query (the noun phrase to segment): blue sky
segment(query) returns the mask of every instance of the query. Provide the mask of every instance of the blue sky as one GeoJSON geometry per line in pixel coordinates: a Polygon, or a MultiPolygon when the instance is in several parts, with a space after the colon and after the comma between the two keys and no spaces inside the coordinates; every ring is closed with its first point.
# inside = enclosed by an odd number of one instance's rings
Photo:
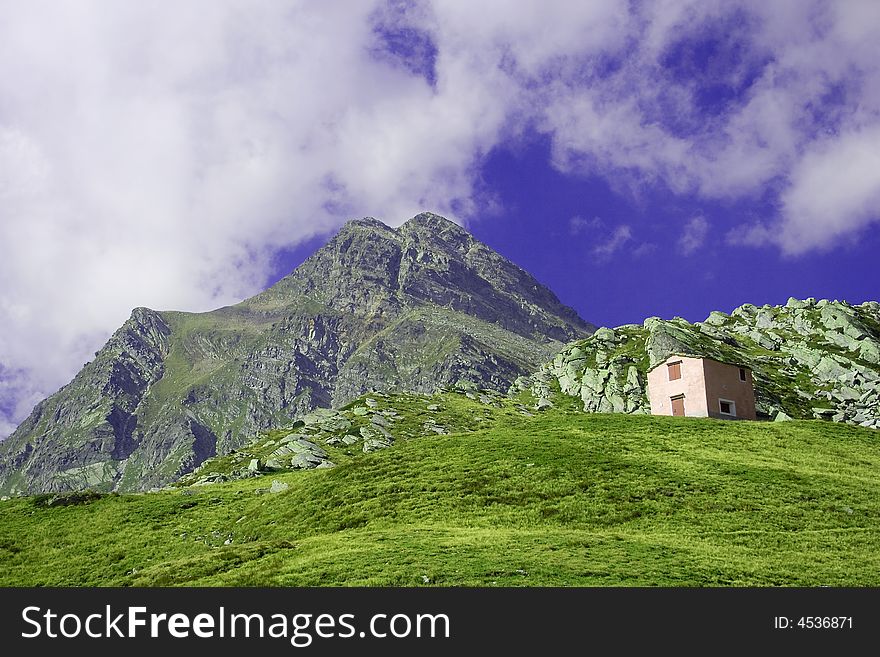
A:
{"type": "Polygon", "coordinates": [[[702,321],[713,309],[728,311],[744,303],[783,304],[790,296],[845,299],[854,303],[878,298],[877,255],[880,251],[880,230],[865,229],[858,240],[845,241],[835,248],[786,257],[773,245],[743,246],[731,242],[729,235],[748,217],[767,217],[773,212],[773,199],[705,200],[690,194],[673,195],[661,186],[645,186],[639,199],[613,191],[605,178],[563,175],[547,164],[547,141],[537,137],[528,147],[512,151],[502,147],[490,155],[481,175],[498,194],[505,211],[503,224],[487,219],[470,225],[476,236],[527,269],[592,322],[609,326],[642,322],[647,316],[681,316],[691,321],[702,321]]]}
{"type": "Polygon", "coordinates": [[[396,226],[423,209],[444,214],[535,275],[590,321],[608,326],[675,314],[694,320],[747,302],[781,304],[790,296],[830,297],[857,302],[878,297],[880,174],[880,3],[799,0],[722,2],[671,0],[650,3],[541,1],[459,3],[375,0],[332,3],[195,0],[180,6],[95,0],[65,4],[38,1],[2,3],[0,49],[0,437],[10,431],[38,401],[68,380],[136,306],[204,310],[241,300],[288,272],[348,219],[370,215],[396,226]]]}

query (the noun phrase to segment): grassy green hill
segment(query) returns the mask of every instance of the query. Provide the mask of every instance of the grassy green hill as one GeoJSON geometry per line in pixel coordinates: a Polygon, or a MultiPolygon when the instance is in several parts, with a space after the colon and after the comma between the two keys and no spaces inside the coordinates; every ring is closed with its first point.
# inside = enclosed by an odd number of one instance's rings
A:
{"type": "MultiPolygon", "coordinates": [[[[639,585],[880,586],[880,434],[873,430],[819,421],[752,423],[683,418],[587,414],[560,406],[530,416],[514,399],[476,399],[449,393],[433,397],[410,395],[378,398],[379,407],[393,405],[398,416],[395,445],[367,454],[340,441],[327,449],[336,468],[285,472],[215,484],[133,495],[74,494],[13,499],[0,503],[0,585],[343,585],[440,586],[639,585]],[[454,434],[415,438],[432,411],[454,434]]],[[[232,456],[205,467],[231,467],[232,456]]]]}

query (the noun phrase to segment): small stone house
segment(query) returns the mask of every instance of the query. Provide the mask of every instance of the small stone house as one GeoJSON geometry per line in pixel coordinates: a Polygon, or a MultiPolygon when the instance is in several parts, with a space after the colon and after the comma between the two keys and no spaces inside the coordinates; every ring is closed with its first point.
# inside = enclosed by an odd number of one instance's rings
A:
{"type": "Polygon", "coordinates": [[[752,373],[748,367],[718,361],[702,357],[672,355],[648,371],[648,394],[652,415],[665,415],[756,420],[755,398],[752,373]]]}

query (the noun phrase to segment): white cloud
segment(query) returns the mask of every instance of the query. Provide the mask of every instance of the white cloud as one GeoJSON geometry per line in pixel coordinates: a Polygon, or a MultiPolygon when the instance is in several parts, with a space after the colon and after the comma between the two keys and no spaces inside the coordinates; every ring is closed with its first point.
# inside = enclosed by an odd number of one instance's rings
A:
{"type": "MultiPolygon", "coordinates": [[[[202,310],[241,299],[264,285],[274,253],[358,216],[373,215],[395,222],[428,208],[464,220],[489,203],[475,174],[481,158],[501,141],[533,125],[552,138],[554,164],[563,170],[605,176],[615,187],[637,193],[646,181],[711,199],[759,195],[769,187],[780,190],[781,214],[740,232],[742,242],[776,245],[791,254],[826,247],[877,220],[877,155],[880,138],[880,62],[876,57],[879,3],[800,1],[726,3],[678,0],[633,5],[612,0],[575,4],[568,0],[471,3],[302,2],[200,0],[174,5],[87,0],[71,3],[4,3],[0,40],[0,362],[10,374],[2,393],[8,418],[21,419],[22,407],[66,381],[136,305],[202,310]],[[432,38],[437,59],[415,66],[383,50],[376,26],[416,29],[432,38]],[[729,55],[722,65],[694,50],[710,31],[729,55]],[[708,110],[703,91],[715,88],[733,90],[711,98],[708,110]]],[[[633,237],[622,225],[595,254],[607,258],[633,237]]]]}
{"type": "Polygon", "coordinates": [[[842,237],[852,234],[869,223],[880,219],[880,125],[869,129],[854,131],[817,145],[803,156],[792,173],[790,186],[783,195],[783,221],[777,240],[786,253],[795,254],[832,245],[842,237]]]}
{"type": "Polygon", "coordinates": [[[590,230],[598,228],[603,224],[602,220],[598,217],[594,217],[591,219],[586,219],[578,215],[569,218],[569,231],[571,235],[575,236],[590,230]]]}
{"type": "Polygon", "coordinates": [[[708,232],[709,225],[706,219],[701,216],[695,216],[686,223],[678,243],[679,251],[686,256],[691,255],[697,251],[705,242],[708,232]]]}
{"type": "Polygon", "coordinates": [[[607,261],[627,243],[632,239],[632,231],[629,225],[620,225],[604,240],[595,246],[592,251],[599,261],[607,261]]]}
{"type": "Polygon", "coordinates": [[[781,213],[779,218],[741,226],[729,232],[726,239],[730,243],[750,246],[777,245],[786,255],[795,256],[813,250],[827,250],[843,240],[851,238],[880,217],[880,126],[843,135],[815,144],[800,160],[790,175],[789,184],[781,196],[781,213]]]}
{"type": "Polygon", "coordinates": [[[655,252],[658,248],[656,244],[651,242],[644,242],[637,247],[632,250],[632,256],[635,258],[641,258],[649,255],[655,252]]]}
{"type": "Polygon", "coordinates": [[[804,181],[817,171],[834,169],[840,154],[852,152],[857,161],[871,164],[870,151],[880,152],[880,66],[875,45],[880,36],[880,5],[875,2],[773,2],[710,3],[677,1],[645,4],[641,14],[628,24],[633,49],[624,56],[611,50],[608,56],[617,57],[621,64],[604,77],[582,73],[588,84],[555,81],[547,86],[540,127],[553,138],[555,162],[562,170],[604,175],[619,187],[636,191],[645,183],[662,183],[676,193],[688,193],[714,199],[761,195],[768,187],[782,189],[783,211],[765,237],[752,230],[751,243],[779,243],[785,252],[798,253],[835,244],[835,236],[845,235],[880,218],[867,201],[872,184],[871,174],[855,165],[844,167],[852,196],[848,202],[835,201],[827,213],[804,211],[804,181]],[[700,66],[676,72],[667,60],[682,48],[699,47],[701,36],[713,30],[723,49],[726,38],[731,46],[726,68],[719,71],[704,54],[694,55],[700,66]],[[746,89],[708,111],[700,103],[701,84],[709,90],[750,84],[746,89]],[[864,149],[856,154],[853,140],[861,140],[864,149]]]}
{"type": "Polygon", "coordinates": [[[0,362],[7,370],[3,407],[14,409],[5,421],[22,419],[22,408],[66,382],[137,305],[202,310],[239,300],[263,287],[274,251],[332,229],[351,217],[370,215],[398,222],[426,208],[454,216],[453,208],[474,209],[472,169],[477,155],[492,147],[503,124],[510,91],[500,75],[477,86],[459,57],[448,53],[437,63],[443,87],[437,94],[424,79],[369,53],[377,48],[372,15],[379,2],[334,3],[210,1],[165,8],[149,3],[78,2],[70,3],[29,2],[6,5],[0,31],[0,295],[0,362]]]}
{"type": "MultiPolygon", "coordinates": [[[[606,222],[597,216],[589,220],[577,215],[569,218],[569,235],[576,236],[586,233],[594,238],[598,238],[591,251],[599,263],[606,262],[626,244],[632,240],[632,230],[629,225],[623,224],[617,226],[611,231],[606,226],[606,222]]],[[[642,247],[647,246],[643,244],[634,251],[639,251],[638,255],[642,255],[646,252],[642,247]]]]}

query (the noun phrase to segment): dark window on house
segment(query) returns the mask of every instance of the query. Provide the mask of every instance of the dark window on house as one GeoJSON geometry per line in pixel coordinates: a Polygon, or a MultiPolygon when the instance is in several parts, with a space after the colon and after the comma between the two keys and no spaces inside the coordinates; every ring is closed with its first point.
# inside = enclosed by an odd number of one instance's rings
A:
{"type": "Polygon", "coordinates": [[[668,364],[668,380],[670,381],[677,380],[681,378],[681,361],[673,363],[668,364]]]}
{"type": "Polygon", "coordinates": [[[720,413],[727,415],[735,415],[732,402],[723,400],[719,400],[720,413]]]}
{"type": "Polygon", "coordinates": [[[744,382],[747,381],[746,372],[744,368],[740,368],[739,370],[739,374],[740,380],[744,382]]]}

